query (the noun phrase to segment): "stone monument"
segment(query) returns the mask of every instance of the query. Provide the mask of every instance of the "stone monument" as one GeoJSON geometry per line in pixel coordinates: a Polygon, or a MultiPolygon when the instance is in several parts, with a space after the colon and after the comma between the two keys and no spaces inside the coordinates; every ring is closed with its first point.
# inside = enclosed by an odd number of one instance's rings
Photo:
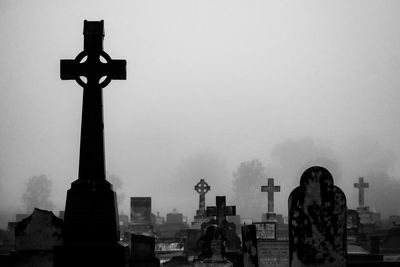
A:
{"type": "Polygon", "coordinates": [[[300,181],[300,186],[294,189],[289,197],[289,246],[290,266],[311,266],[315,267],[319,266],[342,267],[346,266],[347,254],[346,237],[346,198],[341,189],[334,185],[332,175],[323,167],[315,166],[306,170],[302,175],[300,181]]]}
{"type": "Polygon", "coordinates": [[[60,61],[61,72],[61,80],[75,80],[83,89],[82,117],[81,126],[81,135],[78,179],[73,182],[67,193],[64,222],[63,237],[63,245],[56,248],[55,261],[55,266],[123,266],[125,258],[125,249],[119,245],[118,216],[116,197],[111,185],[106,179],[105,168],[103,110],[102,95],[102,89],[108,85],[112,80],[126,80],[126,60],[112,60],[108,54],[103,50],[104,26],[104,21],[88,21],[84,20],[84,50],[74,59],[60,61]]]}
{"type": "Polygon", "coordinates": [[[272,178],[268,178],[268,182],[267,186],[262,186],[261,189],[262,192],[267,192],[268,194],[268,208],[266,216],[266,220],[269,221],[276,221],[276,215],[274,212],[274,193],[276,192],[280,192],[280,186],[275,186],[274,183],[274,179],[272,178]]]}

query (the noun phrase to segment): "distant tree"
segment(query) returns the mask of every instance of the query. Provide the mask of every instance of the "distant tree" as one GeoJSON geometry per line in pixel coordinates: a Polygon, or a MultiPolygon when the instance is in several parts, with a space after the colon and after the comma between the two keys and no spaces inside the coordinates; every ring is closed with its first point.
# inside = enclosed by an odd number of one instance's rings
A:
{"type": "Polygon", "coordinates": [[[46,175],[41,175],[39,176],[35,176],[30,179],[27,184],[25,192],[23,195],[23,200],[26,206],[27,213],[31,213],[34,209],[34,208],[38,208],[48,210],[54,210],[54,204],[50,201],[51,189],[52,183],[50,179],[48,179],[46,175]]]}
{"type": "Polygon", "coordinates": [[[118,207],[121,207],[125,199],[125,195],[122,191],[122,188],[123,184],[119,176],[112,174],[107,173],[107,179],[113,186],[113,190],[116,192],[117,196],[118,207]]]}
{"type": "Polygon", "coordinates": [[[253,160],[240,163],[240,164],[237,170],[233,175],[233,191],[235,195],[235,201],[237,205],[238,213],[240,213],[242,217],[255,219],[256,220],[260,220],[262,211],[266,212],[266,208],[267,204],[266,199],[266,194],[261,192],[261,186],[266,184],[267,177],[266,173],[265,168],[262,164],[258,159],[253,159],[253,160]]]}

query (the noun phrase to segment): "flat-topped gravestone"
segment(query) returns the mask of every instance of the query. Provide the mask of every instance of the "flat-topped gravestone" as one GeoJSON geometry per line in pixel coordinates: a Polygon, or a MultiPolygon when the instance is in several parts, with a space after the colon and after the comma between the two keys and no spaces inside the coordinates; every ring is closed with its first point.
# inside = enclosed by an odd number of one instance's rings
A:
{"type": "Polygon", "coordinates": [[[346,198],[341,189],[334,185],[332,175],[323,167],[315,166],[306,170],[302,175],[300,181],[300,186],[294,189],[289,197],[289,244],[290,266],[294,267],[301,266],[311,266],[315,267],[319,266],[342,267],[346,266],[346,228],[347,224],[346,217],[346,198]]]}
{"type": "Polygon", "coordinates": [[[121,80],[126,79],[126,60],[113,60],[103,49],[104,21],[88,21],[84,20],[84,50],[75,59],[61,60],[60,65],[60,75],[62,80],[75,80],[83,89],[82,115],[78,179],[72,183],[71,188],[67,193],[64,219],[63,240],[63,246],[56,249],[55,262],[55,267],[62,266],[123,266],[125,249],[119,245],[118,213],[115,193],[112,189],[112,185],[106,180],[105,169],[104,135],[102,89],[113,80],[121,80]]]}

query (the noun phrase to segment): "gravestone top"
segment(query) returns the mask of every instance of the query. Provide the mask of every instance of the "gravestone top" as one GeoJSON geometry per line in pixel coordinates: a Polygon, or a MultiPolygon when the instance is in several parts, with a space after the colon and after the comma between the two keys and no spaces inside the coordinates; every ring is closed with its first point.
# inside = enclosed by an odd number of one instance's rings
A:
{"type": "Polygon", "coordinates": [[[217,223],[219,227],[222,227],[223,223],[226,219],[226,216],[232,216],[236,215],[236,207],[234,206],[226,206],[226,197],[224,196],[216,196],[216,206],[211,207],[207,207],[207,211],[206,212],[207,216],[216,216],[217,223]]]}
{"type": "Polygon", "coordinates": [[[294,189],[289,197],[289,238],[290,262],[292,267],[297,266],[311,266],[315,267],[320,266],[342,267],[346,266],[346,228],[347,224],[346,217],[346,198],[341,189],[334,185],[332,175],[323,167],[315,166],[306,170],[302,175],[300,181],[300,186],[294,189]]]}
{"type": "Polygon", "coordinates": [[[354,183],[354,187],[359,189],[359,207],[364,207],[364,190],[365,188],[369,188],[369,184],[364,182],[364,178],[363,177],[359,177],[359,181],[358,183],[354,183]]]}
{"type": "Polygon", "coordinates": [[[126,80],[126,60],[113,60],[107,53],[103,51],[104,27],[104,21],[88,21],[84,20],[84,50],[74,59],[65,59],[60,61],[60,76],[62,80],[75,80],[79,85],[83,87],[82,122],[80,151],[79,168],[79,179],[84,180],[105,180],[104,138],[103,130],[102,89],[108,85],[112,80],[126,80]],[[102,60],[107,62],[103,64],[102,60]]]}
{"type": "Polygon", "coordinates": [[[268,182],[267,186],[262,186],[261,189],[262,192],[267,192],[268,194],[268,213],[273,213],[274,211],[274,193],[276,192],[280,192],[280,186],[275,186],[274,183],[274,179],[272,178],[268,178],[268,182]]]}
{"type": "Polygon", "coordinates": [[[205,201],[205,194],[212,188],[204,181],[206,180],[202,179],[195,185],[194,189],[199,195],[199,209],[196,214],[197,218],[204,217],[206,216],[205,201]]]}
{"type": "Polygon", "coordinates": [[[51,211],[42,210],[36,208],[31,215],[21,221],[17,223],[15,230],[15,246],[16,250],[21,251],[51,251],[54,247],[62,244],[62,227],[63,221],[55,216],[51,211]]]}

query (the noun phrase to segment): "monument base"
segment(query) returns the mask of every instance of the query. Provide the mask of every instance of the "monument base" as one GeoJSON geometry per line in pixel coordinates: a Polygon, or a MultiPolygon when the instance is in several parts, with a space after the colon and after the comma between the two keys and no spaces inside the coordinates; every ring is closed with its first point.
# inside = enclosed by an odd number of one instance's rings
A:
{"type": "Polygon", "coordinates": [[[54,252],[54,267],[85,267],[89,266],[104,267],[108,267],[112,266],[119,267],[128,267],[130,258],[129,251],[129,247],[116,242],[115,245],[109,244],[111,245],[87,246],[59,246],[55,247],[54,252]]]}
{"type": "Polygon", "coordinates": [[[78,179],[72,183],[71,188],[67,193],[64,221],[63,236],[63,244],[66,245],[78,246],[95,244],[96,245],[103,244],[108,245],[119,241],[119,233],[118,212],[115,192],[112,189],[112,185],[105,180],[101,180],[91,181],[78,179]]]}

